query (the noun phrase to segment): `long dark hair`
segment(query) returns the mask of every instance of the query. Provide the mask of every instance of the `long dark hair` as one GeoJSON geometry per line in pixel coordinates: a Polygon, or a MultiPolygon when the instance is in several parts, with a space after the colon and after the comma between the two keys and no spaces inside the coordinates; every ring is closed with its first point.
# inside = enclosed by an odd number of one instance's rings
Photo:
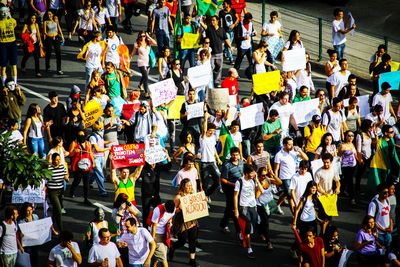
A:
{"type": "Polygon", "coordinates": [[[37,114],[37,110],[39,106],[37,103],[31,103],[28,108],[27,113],[27,118],[31,118],[37,114]]]}
{"type": "MultiPolygon", "coordinates": [[[[292,30],[290,33],[288,40],[290,43],[288,50],[291,50],[292,49],[294,44],[293,39],[296,35],[298,32],[300,35],[299,31],[295,30],[292,30]]],[[[298,40],[298,41],[301,45],[302,47],[303,45],[301,41],[302,40],[298,40]]]]}
{"type": "Polygon", "coordinates": [[[124,203],[127,201],[128,201],[129,197],[128,195],[124,193],[120,193],[117,197],[113,205],[113,208],[118,208],[124,203]]]}
{"type": "MultiPolygon", "coordinates": [[[[143,34],[146,35],[146,31],[145,33],[145,31],[139,31],[138,36],[136,40],[136,42],[139,46],[139,41],[141,37],[139,37],[143,34]]],[[[150,45],[150,41],[148,40],[147,35],[145,38],[145,40],[147,45],[150,45]]]]}
{"type": "Polygon", "coordinates": [[[332,143],[333,141],[333,135],[330,133],[326,133],[322,136],[320,146],[318,147],[322,147],[322,151],[321,151],[320,155],[322,155],[326,153],[327,153],[327,147],[325,143],[326,143],[325,140],[327,137],[331,137],[332,139],[332,143]]]}

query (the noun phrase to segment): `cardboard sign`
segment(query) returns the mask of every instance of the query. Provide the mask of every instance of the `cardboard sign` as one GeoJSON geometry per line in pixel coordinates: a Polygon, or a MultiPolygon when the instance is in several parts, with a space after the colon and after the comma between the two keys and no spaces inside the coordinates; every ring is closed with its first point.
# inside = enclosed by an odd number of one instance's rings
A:
{"type": "Polygon", "coordinates": [[[257,103],[240,109],[240,122],[241,130],[254,127],[260,125],[264,124],[264,117],[263,104],[261,103],[257,103]]]}
{"type": "Polygon", "coordinates": [[[160,138],[157,137],[153,138],[149,134],[145,139],[145,161],[150,164],[154,164],[166,160],[168,156],[164,150],[160,143],[160,138]]]}
{"type": "Polygon", "coordinates": [[[121,115],[123,119],[128,120],[130,120],[132,117],[134,113],[138,111],[140,107],[140,103],[137,103],[133,104],[123,104],[122,109],[121,115]]]}
{"type": "Polygon", "coordinates": [[[100,104],[100,103],[95,100],[90,100],[84,107],[84,112],[85,116],[84,125],[85,128],[91,127],[100,117],[103,113],[103,110],[100,104]]]}
{"type": "Polygon", "coordinates": [[[12,192],[12,198],[11,203],[15,204],[19,204],[27,202],[32,203],[44,203],[46,198],[44,187],[45,185],[43,181],[40,186],[32,188],[33,187],[29,186],[24,190],[22,191],[20,187],[16,190],[12,192]]]}
{"type": "Polygon", "coordinates": [[[253,91],[258,95],[266,94],[271,92],[272,91],[279,91],[281,90],[280,83],[280,78],[281,78],[279,69],[274,71],[257,74],[253,74],[252,76],[253,82],[253,91]]]}
{"type": "Polygon", "coordinates": [[[218,110],[218,109],[222,110],[226,110],[227,106],[230,102],[229,95],[229,89],[227,88],[218,88],[216,89],[208,89],[207,92],[206,101],[208,105],[211,109],[218,110]]]}
{"type": "Polygon", "coordinates": [[[167,119],[180,119],[180,112],[182,105],[185,101],[185,96],[182,96],[178,95],[175,100],[170,103],[168,107],[168,115],[167,119]]]}
{"type": "Polygon", "coordinates": [[[330,194],[328,195],[322,195],[318,197],[318,198],[322,205],[326,214],[329,216],[338,216],[337,203],[337,195],[335,194],[330,194]]]}
{"type": "Polygon", "coordinates": [[[23,223],[18,225],[23,235],[22,240],[22,246],[25,247],[41,245],[51,240],[51,234],[52,232],[51,227],[53,223],[51,217],[46,218],[26,223],[23,223]]]}
{"type": "Polygon", "coordinates": [[[188,69],[188,74],[187,72],[188,79],[192,87],[195,88],[208,85],[212,79],[212,73],[211,64],[206,64],[204,65],[196,66],[188,69]]]}
{"type": "Polygon", "coordinates": [[[204,102],[201,102],[193,104],[187,105],[186,106],[186,110],[188,114],[187,115],[187,119],[189,120],[193,118],[197,118],[205,116],[204,115],[204,102]]]}
{"type": "Polygon", "coordinates": [[[388,82],[391,86],[391,90],[399,90],[400,82],[400,71],[396,71],[392,72],[388,72],[380,74],[379,81],[379,91],[381,91],[381,86],[383,82],[388,82]]]}
{"type": "Polygon", "coordinates": [[[181,49],[188,49],[199,48],[200,46],[201,33],[190,33],[188,32],[183,34],[181,42],[181,49]]]}
{"type": "Polygon", "coordinates": [[[300,49],[296,49],[283,51],[282,53],[284,58],[282,67],[283,71],[287,72],[288,71],[295,71],[301,69],[305,69],[306,67],[306,59],[305,50],[306,49],[302,48],[300,49]]]}
{"type": "Polygon", "coordinates": [[[209,216],[207,201],[204,191],[201,192],[184,196],[180,198],[181,207],[183,214],[184,222],[186,222],[190,221],[204,217],[209,216]]]}
{"type": "Polygon", "coordinates": [[[140,166],[145,164],[145,155],[144,157],[145,145],[143,144],[124,144],[122,145],[114,145],[111,147],[112,163],[114,168],[118,168],[134,166],[140,166]]]}
{"type": "Polygon", "coordinates": [[[314,99],[298,102],[292,104],[294,111],[294,117],[297,123],[297,124],[306,123],[310,122],[312,120],[312,116],[315,115],[321,115],[321,113],[319,107],[319,100],[318,98],[314,98],[314,99]]]}
{"type": "Polygon", "coordinates": [[[167,103],[168,103],[176,98],[177,90],[175,86],[175,84],[172,78],[171,78],[152,84],[149,85],[149,89],[151,93],[151,97],[153,106],[156,107],[162,104],[167,103]]]}

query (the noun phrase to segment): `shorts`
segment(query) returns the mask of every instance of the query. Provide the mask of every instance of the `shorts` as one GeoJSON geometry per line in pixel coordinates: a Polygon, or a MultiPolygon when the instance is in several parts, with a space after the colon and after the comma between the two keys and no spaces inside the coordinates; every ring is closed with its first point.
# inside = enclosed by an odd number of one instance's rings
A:
{"type": "Polygon", "coordinates": [[[156,234],[155,239],[156,244],[156,248],[153,257],[157,260],[163,262],[163,261],[167,261],[167,251],[168,249],[166,243],[165,245],[166,239],[166,235],[156,234]]]}
{"type": "Polygon", "coordinates": [[[290,189],[291,179],[283,179],[282,182],[282,188],[284,193],[288,196],[290,196],[290,189]]]}
{"type": "Polygon", "coordinates": [[[17,46],[15,40],[14,42],[2,43],[0,43],[0,66],[3,67],[7,67],[8,63],[11,65],[17,65],[17,61],[18,51],[17,46]]]}

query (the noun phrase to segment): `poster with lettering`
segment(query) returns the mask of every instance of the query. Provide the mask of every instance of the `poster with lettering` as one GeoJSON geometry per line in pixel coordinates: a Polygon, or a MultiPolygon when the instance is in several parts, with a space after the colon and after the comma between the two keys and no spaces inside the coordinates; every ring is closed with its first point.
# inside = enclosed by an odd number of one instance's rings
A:
{"type": "Polygon", "coordinates": [[[193,104],[187,105],[186,104],[187,118],[189,120],[193,118],[197,118],[205,116],[204,115],[204,102],[201,102],[193,104]]]}
{"type": "Polygon", "coordinates": [[[15,204],[19,204],[27,202],[32,203],[44,203],[46,198],[44,188],[45,185],[43,181],[39,187],[34,187],[28,186],[25,190],[21,190],[21,188],[17,188],[19,189],[13,191],[12,194],[12,198],[11,203],[15,204]]]}
{"type": "Polygon", "coordinates": [[[268,50],[270,51],[273,58],[276,58],[283,48],[285,43],[285,42],[283,39],[283,38],[273,36],[269,38],[267,42],[268,44],[268,50]]]}
{"type": "Polygon", "coordinates": [[[206,65],[202,65],[189,68],[187,73],[188,79],[192,87],[195,88],[202,86],[208,85],[210,81],[212,78],[212,73],[211,64],[204,64],[206,65]]]}
{"type": "Polygon", "coordinates": [[[143,144],[124,144],[120,145],[114,145],[111,147],[112,163],[114,168],[118,168],[144,165],[145,161],[144,150],[145,152],[145,145],[143,144]]]}
{"type": "Polygon", "coordinates": [[[256,126],[261,125],[264,123],[264,115],[263,104],[261,103],[257,103],[240,109],[240,122],[242,131],[244,129],[251,128],[256,126]]]}
{"type": "Polygon", "coordinates": [[[149,85],[149,89],[151,93],[152,104],[156,107],[164,103],[168,103],[176,98],[177,90],[175,86],[175,84],[172,78],[171,78],[152,84],[149,85]]]}
{"type": "Polygon", "coordinates": [[[387,82],[390,84],[391,88],[391,90],[399,90],[400,86],[400,71],[395,71],[393,72],[388,72],[380,74],[379,81],[379,91],[381,91],[381,87],[383,82],[387,82]]]}
{"type": "Polygon", "coordinates": [[[85,116],[84,125],[85,128],[91,127],[100,117],[103,113],[103,110],[99,102],[95,100],[90,100],[84,107],[84,112],[85,116]]]}
{"type": "Polygon", "coordinates": [[[208,105],[211,109],[218,110],[216,109],[226,110],[227,106],[230,102],[229,93],[229,89],[227,88],[219,88],[215,89],[208,89],[207,92],[206,101],[208,105]]]}
{"type": "Polygon", "coordinates": [[[178,95],[175,100],[169,103],[168,108],[169,108],[168,113],[168,119],[180,119],[180,112],[182,105],[185,101],[185,96],[182,96],[178,95]]]}
{"type": "Polygon", "coordinates": [[[295,71],[301,69],[305,69],[306,65],[306,61],[305,48],[300,48],[302,49],[298,49],[283,51],[283,58],[282,67],[283,71],[295,71]]]}
{"type": "Polygon", "coordinates": [[[27,247],[41,245],[51,240],[51,231],[52,233],[51,227],[53,223],[51,217],[47,217],[42,219],[26,223],[23,223],[18,225],[22,233],[22,246],[27,247]]]}
{"type": "Polygon", "coordinates": [[[152,138],[151,135],[147,135],[145,139],[145,161],[150,164],[154,164],[166,160],[168,156],[163,148],[160,143],[160,138],[156,137],[152,138]]]}
{"type": "Polygon", "coordinates": [[[204,191],[201,191],[201,192],[184,196],[180,198],[180,201],[182,209],[183,214],[184,222],[186,222],[204,217],[209,216],[207,201],[204,191]]]}

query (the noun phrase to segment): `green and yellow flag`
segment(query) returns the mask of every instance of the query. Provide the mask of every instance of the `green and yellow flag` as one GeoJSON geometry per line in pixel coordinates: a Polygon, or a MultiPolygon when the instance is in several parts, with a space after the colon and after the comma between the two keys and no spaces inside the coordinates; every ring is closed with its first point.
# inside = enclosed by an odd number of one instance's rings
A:
{"type": "Polygon", "coordinates": [[[198,10],[198,14],[202,16],[204,15],[213,16],[215,15],[218,10],[218,8],[223,2],[223,0],[197,0],[198,10]]]}
{"type": "Polygon", "coordinates": [[[226,157],[230,154],[230,151],[232,147],[235,147],[232,137],[229,131],[224,123],[222,123],[220,130],[219,140],[221,146],[219,152],[220,150],[219,156],[221,160],[221,161],[225,161],[226,157]]]}

